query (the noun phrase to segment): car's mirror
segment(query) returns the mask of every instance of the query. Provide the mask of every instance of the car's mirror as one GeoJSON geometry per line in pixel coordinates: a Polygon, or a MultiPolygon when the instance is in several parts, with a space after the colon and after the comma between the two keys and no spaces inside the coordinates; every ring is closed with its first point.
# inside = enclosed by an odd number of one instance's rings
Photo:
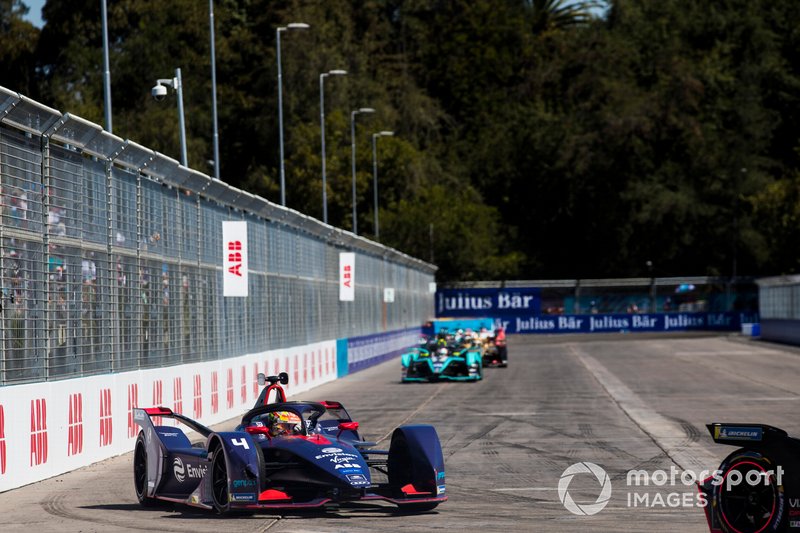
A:
{"type": "Polygon", "coordinates": [[[259,387],[260,386],[264,386],[266,383],[266,377],[264,373],[258,373],[257,378],[259,387]]]}
{"type": "Polygon", "coordinates": [[[271,436],[268,427],[262,426],[249,426],[245,428],[246,432],[251,435],[256,435],[260,434],[265,435],[271,440],[271,436]]]}
{"type": "Polygon", "coordinates": [[[281,384],[286,385],[289,383],[289,375],[285,372],[281,372],[279,375],[279,380],[281,384]]]}

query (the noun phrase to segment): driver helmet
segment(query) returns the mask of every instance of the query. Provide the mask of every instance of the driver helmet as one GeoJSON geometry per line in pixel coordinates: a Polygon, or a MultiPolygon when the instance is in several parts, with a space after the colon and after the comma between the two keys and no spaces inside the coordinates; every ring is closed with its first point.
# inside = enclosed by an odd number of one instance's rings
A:
{"type": "Polygon", "coordinates": [[[295,413],[288,411],[275,411],[268,413],[266,423],[271,436],[290,435],[297,435],[302,433],[300,418],[295,413]]]}
{"type": "Polygon", "coordinates": [[[448,355],[448,351],[446,347],[443,346],[437,349],[437,355],[439,355],[441,357],[445,357],[448,355]]]}

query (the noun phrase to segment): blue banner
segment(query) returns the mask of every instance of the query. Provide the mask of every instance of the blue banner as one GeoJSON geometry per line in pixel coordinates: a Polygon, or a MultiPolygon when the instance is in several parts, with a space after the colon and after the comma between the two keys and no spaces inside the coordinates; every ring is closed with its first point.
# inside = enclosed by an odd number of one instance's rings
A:
{"type": "Polygon", "coordinates": [[[488,289],[441,289],[436,292],[436,317],[475,317],[513,315],[525,314],[538,315],[541,311],[541,290],[537,288],[524,288],[506,289],[492,288],[488,289]]]}
{"type": "Polygon", "coordinates": [[[563,315],[520,315],[512,317],[496,317],[495,326],[501,326],[509,333],[533,334],[542,333],[546,334],[575,333],[626,332],[715,331],[735,331],[740,329],[742,322],[758,321],[756,316],[732,312],[718,312],[716,313],[670,313],[563,315]]]}

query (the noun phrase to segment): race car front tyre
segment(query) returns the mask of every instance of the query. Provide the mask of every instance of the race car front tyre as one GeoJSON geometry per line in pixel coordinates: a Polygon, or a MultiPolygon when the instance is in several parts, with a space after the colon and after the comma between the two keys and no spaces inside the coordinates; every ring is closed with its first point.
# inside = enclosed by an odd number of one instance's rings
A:
{"type": "Polygon", "coordinates": [[[214,508],[218,513],[223,514],[227,513],[230,509],[228,481],[226,458],[223,447],[220,445],[214,450],[211,468],[212,494],[214,508]]]}
{"type": "Polygon", "coordinates": [[[147,454],[145,441],[143,432],[140,432],[137,438],[135,449],[133,465],[134,482],[134,486],[137,498],[141,506],[146,507],[152,507],[158,505],[159,500],[147,496],[146,492],[147,488],[147,454]]]}
{"type": "Polygon", "coordinates": [[[775,476],[776,465],[757,452],[741,450],[731,455],[720,467],[722,474],[722,482],[714,486],[714,497],[720,517],[720,527],[726,533],[765,533],[779,531],[783,520],[784,493],[780,478],[775,476]]]}

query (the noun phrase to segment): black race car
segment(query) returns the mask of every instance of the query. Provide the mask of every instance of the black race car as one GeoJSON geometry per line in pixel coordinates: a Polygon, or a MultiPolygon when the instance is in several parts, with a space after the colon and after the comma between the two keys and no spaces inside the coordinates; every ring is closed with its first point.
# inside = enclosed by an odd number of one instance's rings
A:
{"type": "Polygon", "coordinates": [[[768,425],[739,423],[714,423],[707,426],[715,442],[740,447],[725,458],[717,470],[700,484],[699,488],[711,533],[763,533],[800,531],[800,440],[789,436],[785,431],[768,425]]]}
{"type": "Polygon", "coordinates": [[[265,386],[255,406],[243,416],[240,424],[231,432],[216,432],[184,416],[162,407],[133,410],[135,422],[142,428],[136,440],[133,467],[135,493],[141,505],[150,506],[162,500],[216,510],[221,513],[237,510],[254,511],[270,509],[316,508],[331,504],[378,500],[389,501],[405,511],[419,512],[430,510],[446,500],[444,460],[436,430],[430,425],[405,425],[394,430],[388,450],[375,449],[376,444],[362,440],[358,432],[358,423],[353,421],[340,403],[331,401],[321,402],[287,401],[281,385],[288,383],[288,374],[265,378],[261,373],[258,380],[265,386]],[[172,419],[195,431],[203,438],[203,442],[193,445],[182,428],[160,424],[163,418],[172,419]],[[275,402],[268,402],[273,391],[275,402]]]}

